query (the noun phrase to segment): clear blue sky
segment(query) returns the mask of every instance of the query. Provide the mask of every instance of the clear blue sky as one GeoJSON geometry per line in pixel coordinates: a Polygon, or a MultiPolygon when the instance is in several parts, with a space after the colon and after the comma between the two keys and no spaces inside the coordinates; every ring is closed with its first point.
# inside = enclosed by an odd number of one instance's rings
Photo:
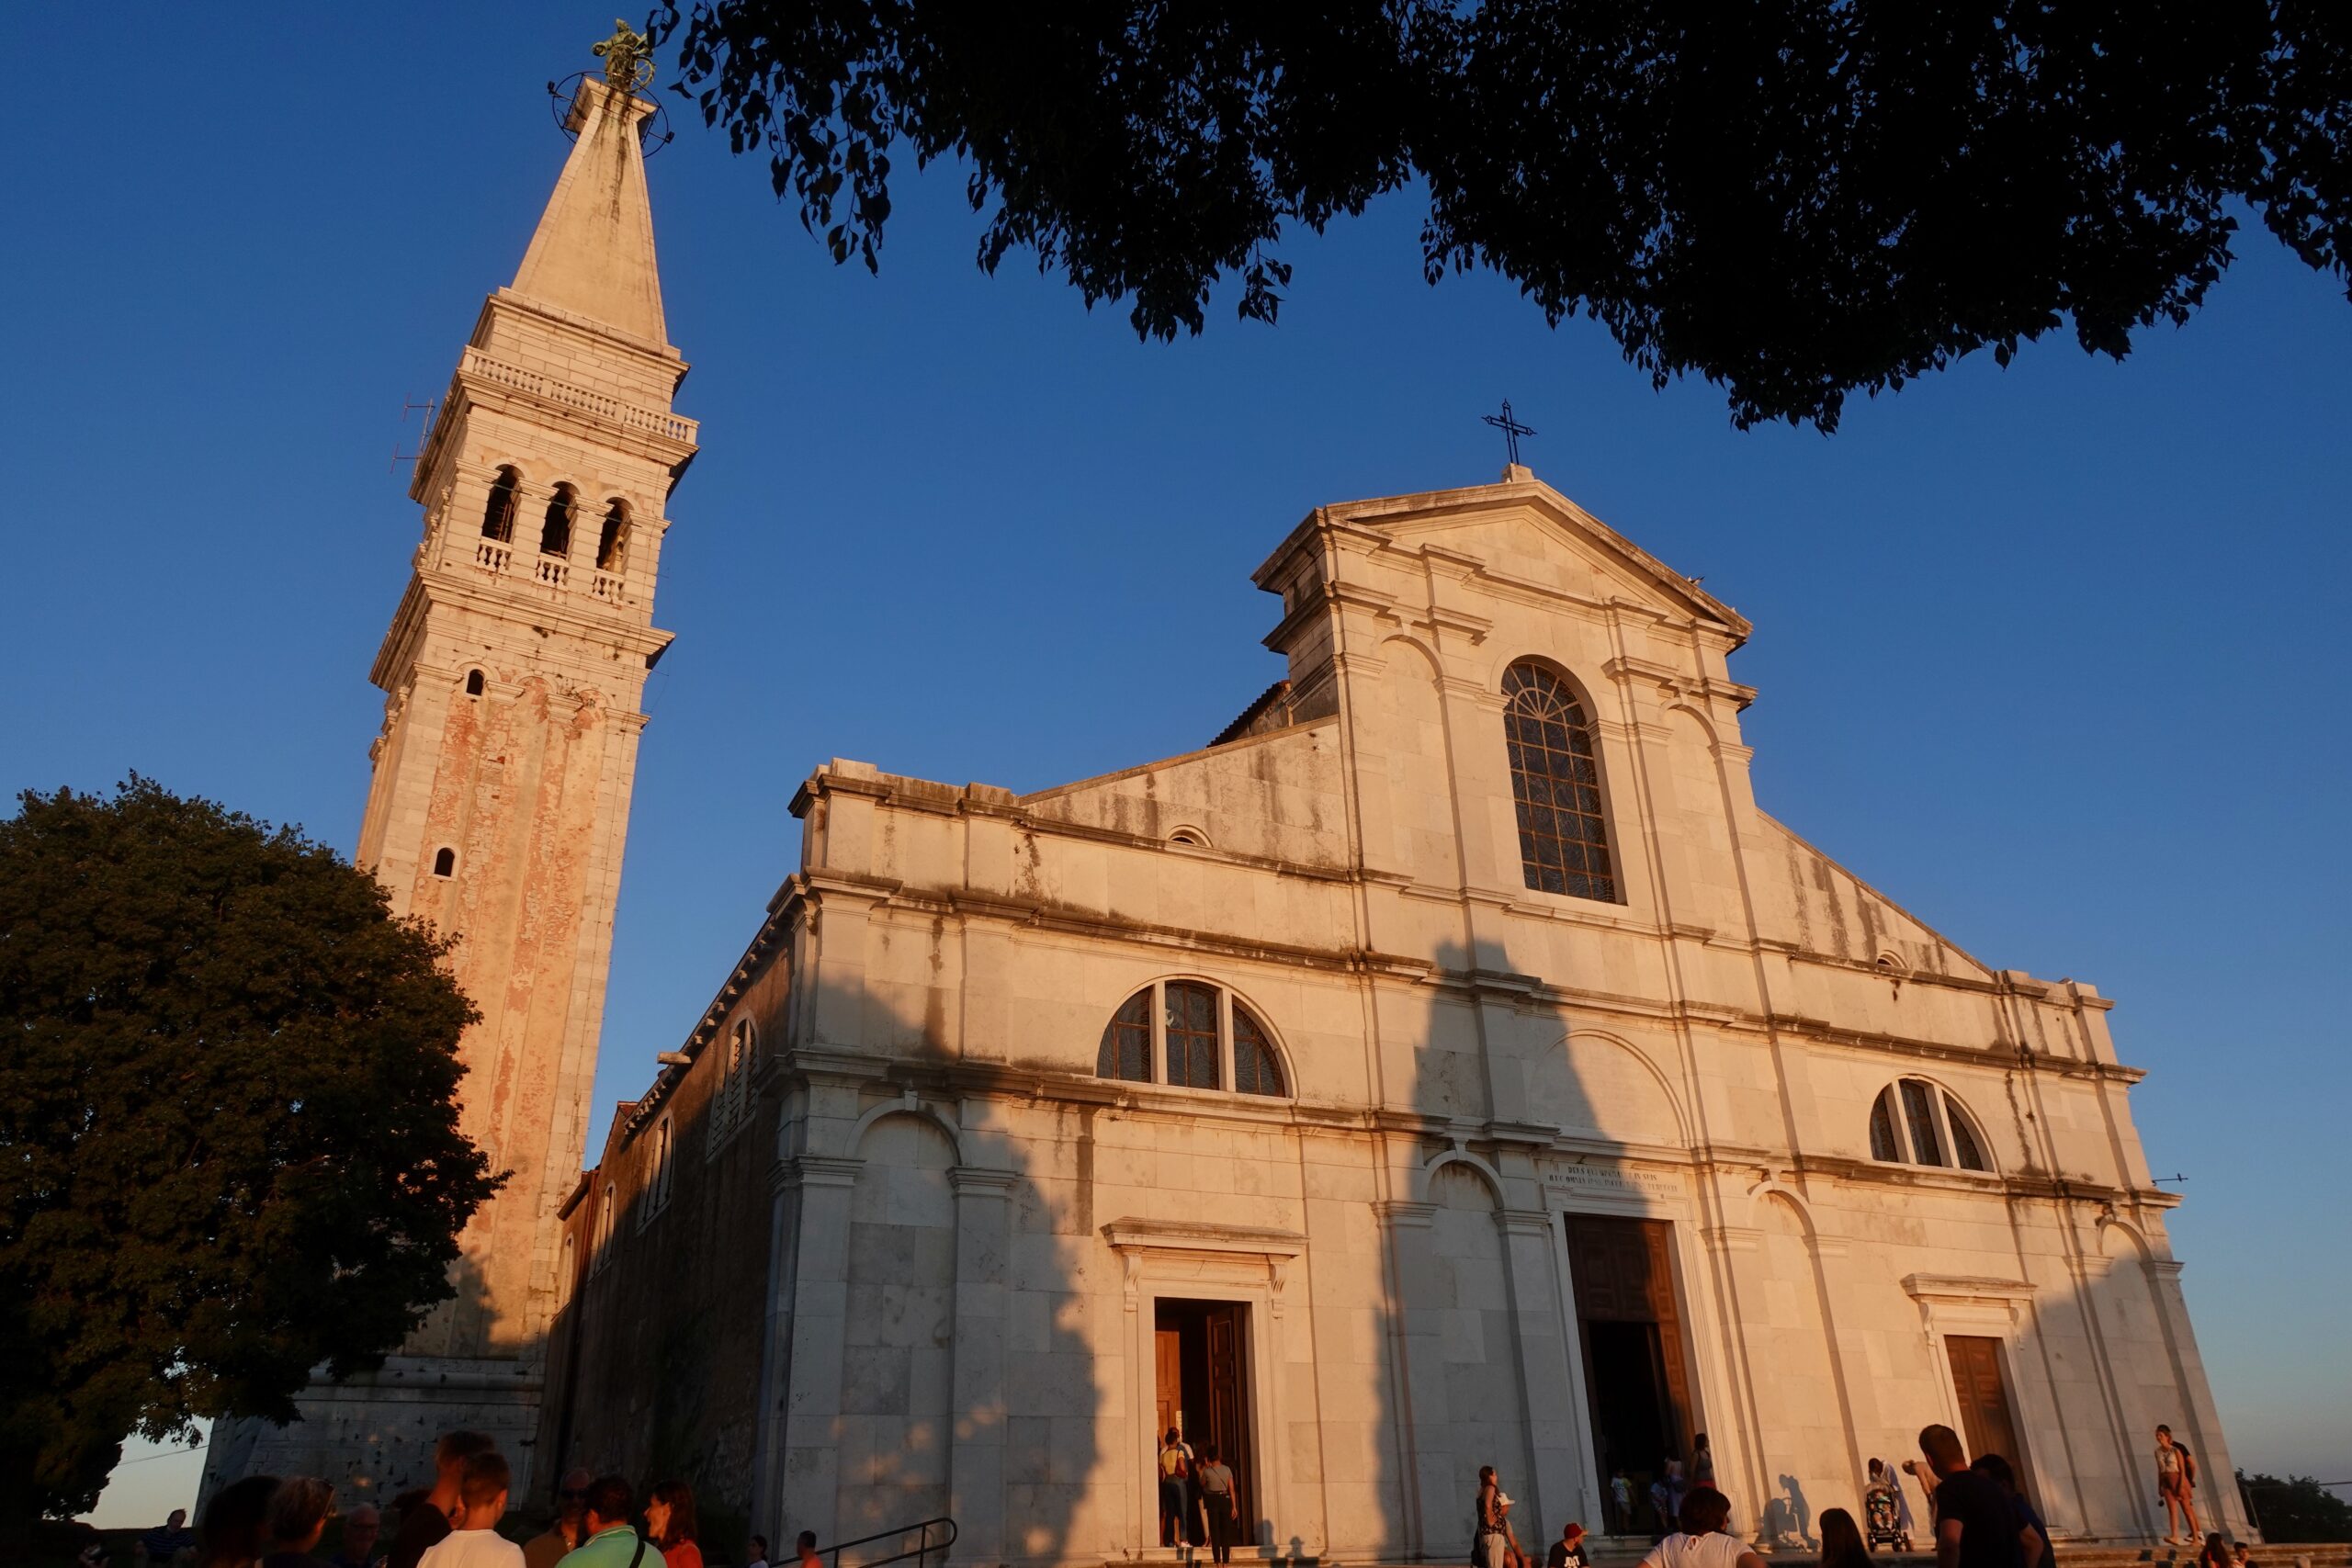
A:
{"type": "MultiPolygon", "coordinates": [[[[1755,620],[1734,672],[1762,693],[1746,720],[1761,804],[1988,963],[2099,984],[2125,1059],[2152,1070],[2133,1103],[2153,1164],[2188,1178],[2173,1229],[2200,1340],[2240,1463],[2352,1477],[2352,1359],[2337,1350],[2352,1271],[2343,1234],[2348,746],[2341,644],[2352,558],[2352,304],[2256,231],[2201,315],[2117,366],[2050,340],[2003,373],[1985,359],[1851,409],[1840,434],[1733,431],[1709,387],[1653,391],[1594,328],[1553,330],[1495,279],[1421,283],[1409,196],[1287,253],[1298,272],[1278,328],[1236,323],[1223,299],[1204,339],[1154,345],[1014,258],[995,280],[977,273],[957,173],[902,184],[879,278],[836,267],[767,193],[764,166],[683,119],[651,172],[672,335],[694,366],[679,407],[702,420],[705,450],[673,502],[657,619],[680,636],[651,685],[605,1038],[599,1104],[638,1089],[696,1020],[797,854],[791,789],[827,756],[1027,790],[1198,746],[1282,670],[1258,641],[1277,616],[1246,574],[1312,504],[1491,479],[1500,453],[1477,414],[1511,397],[1539,474],[1755,620]]],[[[509,279],[564,153],[541,84],[584,65],[611,6],[397,8],[41,6],[15,15],[7,227],[0,270],[15,321],[0,418],[13,520],[0,600],[0,787],[106,786],[132,769],[352,845],[381,699],[365,680],[419,533],[392,452],[403,398],[439,392],[484,292],[509,279]]]]}

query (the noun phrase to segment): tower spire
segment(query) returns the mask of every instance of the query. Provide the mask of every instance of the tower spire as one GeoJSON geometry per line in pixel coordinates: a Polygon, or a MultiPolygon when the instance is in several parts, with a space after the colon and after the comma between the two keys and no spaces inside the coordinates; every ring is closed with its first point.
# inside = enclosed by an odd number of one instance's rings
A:
{"type": "Polygon", "coordinates": [[[586,319],[648,344],[665,347],[667,343],[640,131],[656,107],[633,90],[650,73],[650,62],[636,47],[618,48],[599,45],[606,59],[606,80],[582,75],[563,123],[577,139],[514,280],[513,292],[564,313],[586,319]]]}

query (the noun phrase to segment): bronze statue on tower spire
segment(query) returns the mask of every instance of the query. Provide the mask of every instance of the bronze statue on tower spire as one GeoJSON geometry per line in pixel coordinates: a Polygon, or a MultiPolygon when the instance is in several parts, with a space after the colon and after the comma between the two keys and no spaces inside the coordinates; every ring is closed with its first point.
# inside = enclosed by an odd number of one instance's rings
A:
{"type": "Polygon", "coordinates": [[[616,18],[614,36],[593,46],[593,53],[603,60],[605,78],[609,87],[626,95],[633,94],[650,83],[655,69],[650,39],[633,29],[624,18],[616,18]]]}

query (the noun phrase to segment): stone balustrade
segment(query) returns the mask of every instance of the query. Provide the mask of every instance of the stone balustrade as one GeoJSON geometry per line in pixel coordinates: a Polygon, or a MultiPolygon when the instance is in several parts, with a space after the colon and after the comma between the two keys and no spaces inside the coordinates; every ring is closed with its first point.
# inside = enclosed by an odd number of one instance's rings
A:
{"type": "Polygon", "coordinates": [[[560,404],[575,408],[608,421],[688,444],[696,442],[699,423],[664,411],[647,409],[491,357],[469,345],[464,351],[459,368],[460,377],[470,376],[560,404]]]}

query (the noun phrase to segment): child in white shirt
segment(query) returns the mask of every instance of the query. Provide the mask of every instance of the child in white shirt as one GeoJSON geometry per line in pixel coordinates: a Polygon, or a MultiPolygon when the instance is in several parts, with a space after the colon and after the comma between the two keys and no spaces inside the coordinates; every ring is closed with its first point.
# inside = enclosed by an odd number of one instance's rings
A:
{"type": "Polygon", "coordinates": [[[452,1532],[424,1551],[417,1568],[525,1568],[522,1548],[500,1536],[494,1529],[507,1510],[511,1483],[510,1468],[503,1456],[492,1450],[466,1459],[461,1474],[459,1505],[452,1520],[452,1532]]]}

